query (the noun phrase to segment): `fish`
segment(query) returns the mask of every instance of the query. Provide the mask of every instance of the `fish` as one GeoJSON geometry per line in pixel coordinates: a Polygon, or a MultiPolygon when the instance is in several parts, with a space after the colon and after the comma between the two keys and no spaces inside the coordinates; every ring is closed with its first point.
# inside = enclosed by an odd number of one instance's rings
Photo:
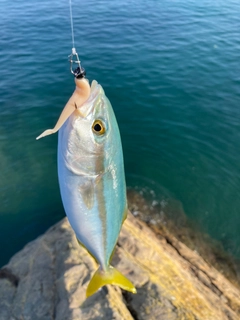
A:
{"type": "Polygon", "coordinates": [[[70,224],[80,245],[84,247],[99,265],[88,285],[86,292],[87,297],[91,296],[103,286],[109,284],[116,285],[126,290],[136,294],[136,289],[130,280],[111,265],[111,261],[117,242],[122,225],[127,216],[128,211],[126,193],[126,187],[121,139],[117,121],[112,107],[101,85],[94,80],[91,85],[88,99],[80,106],[75,105],[75,109],[64,122],[58,132],[58,177],[62,202],[70,224]]]}

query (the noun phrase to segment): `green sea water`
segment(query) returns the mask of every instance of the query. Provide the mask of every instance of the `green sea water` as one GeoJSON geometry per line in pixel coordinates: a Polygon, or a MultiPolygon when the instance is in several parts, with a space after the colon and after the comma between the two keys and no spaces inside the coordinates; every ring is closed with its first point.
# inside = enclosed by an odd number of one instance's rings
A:
{"type": "MultiPolygon", "coordinates": [[[[201,230],[222,243],[226,251],[240,259],[240,58],[240,0],[205,0],[201,1],[185,0],[122,0],[115,1],[97,0],[72,0],[75,34],[75,44],[83,65],[90,80],[96,79],[103,87],[114,108],[121,132],[128,187],[147,188],[156,201],[163,200],[170,205],[172,198],[180,203],[185,213],[201,230]]],[[[34,140],[43,130],[53,127],[63,107],[74,90],[74,82],[69,70],[68,56],[71,52],[71,34],[68,1],[32,1],[20,0],[12,1],[2,0],[0,14],[0,61],[1,65],[0,104],[0,265],[4,265],[13,254],[64,216],[58,185],[56,161],[57,135],[47,137],[38,141],[34,140]]]]}

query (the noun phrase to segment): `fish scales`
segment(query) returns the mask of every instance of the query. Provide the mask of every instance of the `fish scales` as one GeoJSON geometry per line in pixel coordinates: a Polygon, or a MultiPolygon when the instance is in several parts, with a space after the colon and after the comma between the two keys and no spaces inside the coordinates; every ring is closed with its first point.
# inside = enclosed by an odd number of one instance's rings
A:
{"type": "Polygon", "coordinates": [[[110,265],[112,254],[123,222],[127,215],[126,189],[124,171],[122,149],[120,135],[116,119],[110,103],[100,85],[94,80],[90,88],[88,79],[75,77],[76,88],[61,113],[53,129],[48,129],[38,136],[36,140],[59,131],[58,148],[58,173],[61,196],[66,214],[80,244],[93,256],[100,266],[94,274],[87,287],[86,296],[89,297],[104,285],[113,284],[136,294],[135,286],[123,275],[110,265]]]}
{"type": "Polygon", "coordinates": [[[92,294],[101,286],[108,283],[116,284],[129,291],[136,292],[136,290],[129,280],[128,280],[110,265],[110,260],[118,238],[127,210],[126,189],[121,139],[116,119],[112,107],[101,86],[95,80],[92,84],[89,99],[67,119],[59,131],[58,152],[58,171],[60,190],[65,211],[78,240],[100,264],[100,269],[96,272],[91,281],[87,292],[88,296],[92,294]]]}

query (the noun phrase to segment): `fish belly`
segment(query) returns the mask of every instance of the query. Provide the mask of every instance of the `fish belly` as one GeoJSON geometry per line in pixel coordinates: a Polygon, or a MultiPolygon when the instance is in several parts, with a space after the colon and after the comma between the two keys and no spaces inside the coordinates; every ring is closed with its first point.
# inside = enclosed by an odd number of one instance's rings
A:
{"type": "MultiPolygon", "coordinates": [[[[92,207],[90,208],[86,205],[86,201],[81,195],[81,186],[86,186],[86,178],[79,176],[75,175],[69,171],[63,163],[63,159],[60,158],[58,161],[58,171],[59,181],[61,196],[64,208],[70,224],[75,233],[77,238],[86,248],[97,260],[101,265],[104,265],[103,235],[102,228],[102,224],[98,212],[98,208],[95,202],[92,203],[92,207]]],[[[89,179],[88,177],[87,182],[89,184],[89,179]]]]}

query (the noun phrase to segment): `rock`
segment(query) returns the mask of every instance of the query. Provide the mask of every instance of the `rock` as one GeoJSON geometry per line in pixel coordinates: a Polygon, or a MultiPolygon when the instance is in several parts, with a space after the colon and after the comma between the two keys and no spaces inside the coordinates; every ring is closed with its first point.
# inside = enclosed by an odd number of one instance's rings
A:
{"type": "Polygon", "coordinates": [[[82,319],[87,320],[130,320],[134,319],[143,320],[159,319],[164,320],[190,319],[199,320],[234,320],[240,319],[240,291],[227,280],[220,273],[210,266],[195,252],[191,250],[169,233],[167,237],[158,236],[141,221],[130,215],[123,225],[112,264],[134,283],[138,291],[135,295],[121,290],[117,287],[111,286],[104,287],[94,295],[86,300],[85,296],[86,288],[91,277],[97,266],[95,262],[87,252],[79,246],[66,218],[61,221],[48,230],[45,234],[29,244],[22,250],[12,257],[9,263],[0,272],[0,320],[78,320],[82,319]]]}

